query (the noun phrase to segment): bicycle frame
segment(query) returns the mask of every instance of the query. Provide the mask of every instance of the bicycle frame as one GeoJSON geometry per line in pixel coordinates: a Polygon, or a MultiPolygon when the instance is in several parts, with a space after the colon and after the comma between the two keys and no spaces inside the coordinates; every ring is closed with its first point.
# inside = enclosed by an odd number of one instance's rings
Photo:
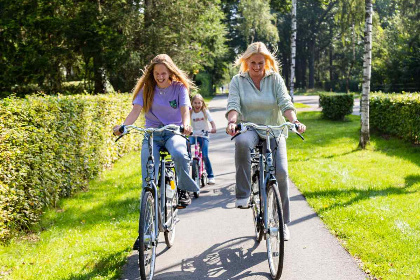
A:
{"type": "MultiPolygon", "coordinates": [[[[128,125],[123,128],[128,129],[128,131],[122,134],[116,141],[133,129],[143,133],[147,134],[148,140],[147,142],[148,146],[149,154],[146,166],[147,174],[145,180],[146,184],[143,188],[142,193],[142,198],[146,191],[152,192],[154,196],[155,215],[155,219],[154,223],[155,227],[155,236],[149,236],[154,246],[158,244],[158,240],[160,232],[163,232],[168,229],[169,225],[177,222],[172,220],[166,221],[165,213],[166,193],[166,186],[165,182],[166,174],[166,169],[168,162],[163,158],[159,158],[160,166],[160,179],[159,186],[160,194],[158,194],[158,189],[156,184],[155,161],[153,154],[153,133],[165,130],[177,129],[179,127],[175,125],[168,125],[158,129],[154,128],[140,128],[133,125],[128,125]]],[[[175,212],[173,216],[176,216],[178,209],[175,209],[175,212]]],[[[150,240],[146,238],[146,242],[150,240]]],[[[177,133],[175,130],[172,132],[177,133]]]]}
{"type": "Polygon", "coordinates": [[[203,159],[201,146],[199,145],[198,140],[199,137],[204,138],[208,138],[208,131],[202,131],[202,134],[194,134],[194,133],[189,137],[194,137],[195,141],[194,148],[194,155],[193,159],[197,159],[199,162],[200,167],[199,170],[199,176],[200,180],[201,180],[204,173],[205,172],[204,163],[203,159]]]}

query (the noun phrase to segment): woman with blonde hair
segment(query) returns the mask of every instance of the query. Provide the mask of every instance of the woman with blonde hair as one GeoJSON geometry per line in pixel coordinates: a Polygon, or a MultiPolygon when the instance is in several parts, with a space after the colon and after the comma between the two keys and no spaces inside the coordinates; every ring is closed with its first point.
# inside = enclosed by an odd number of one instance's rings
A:
{"type": "MultiPolygon", "coordinates": [[[[235,129],[237,122],[250,122],[263,125],[279,125],[285,122],[284,116],[291,122],[298,125],[298,132],[303,133],[307,128],[299,122],[296,116],[296,112],[284,82],[279,73],[278,63],[273,54],[269,52],[264,43],[258,41],[248,46],[247,50],[236,60],[236,65],[241,67],[239,73],[232,78],[229,88],[229,95],[226,116],[229,123],[225,131],[232,136],[236,134],[235,129]]],[[[250,152],[258,143],[261,136],[257,131],[251,130],[246,133],[238,135],[235,139],[236,195],[236,208],[248,208],[251,186],[251,156],[250,152]]],[[[273,152],[276,170],[275,171],[282,202],[284,223],[284,239],[288,240],[291,236],[287,225],[290,221],[288,175],[287,166],[286,135],[280,134],[277,139],[272,139],[271,145],[273,152]]]]}
{"type": "MultiPolygon", "coordinates": [[[[146,122],[144,126],[156,128],[171,124],[180,125],[184,125],[184,134],[189,135],[192,131],[190,124],[190,115],[191,105],[189,97],[189,89],[194,86],[185,73],[179,69],[168,55],[164,54],[160,54],[155,57],[145,69],[143,74],[137,83],[133,91],[133,108],[122,125],[131,125],[136,121],[142,111],[144,112],[146,122]]],[[[154,133],[153,144],[154,157],[159,159],[159,151],[163,146],[167,149],[175,163],[175,167],[179,180],[179,203],[181,207],[185,207],[192,202],[187,191],[196,192],[200,189],[191,178],[189,174],[189,166],[190,158],[188,153],[186,139],[179,135],[166,131],[158,133],[154,133]]],[[[143,181],[147,175],[146,168],[147,159],[149,154],[147,142],[148,138],[144,138],[141,152],[142,172],[143,181]]],[[[113,128],[114,134],[119,135],[120,124],[113,128]]],[[[156,175],[158,166],[156,164],[156,175]]]]}

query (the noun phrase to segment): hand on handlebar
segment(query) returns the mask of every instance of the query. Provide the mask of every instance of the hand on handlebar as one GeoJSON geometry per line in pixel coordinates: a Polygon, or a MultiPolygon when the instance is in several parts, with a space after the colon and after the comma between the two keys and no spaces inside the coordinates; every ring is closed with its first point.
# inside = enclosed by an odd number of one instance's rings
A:
{"type": "Polygon", "coordinates": [[[187,136],[192,134],[192,128],[191,126],[187,124],[188,125],[183,125],[183,127],[182,125],[183,129],[181,129],[181,133],[185,135],[187,135],[187,136]]]}
{"type": "Polygon", "coordinates": [[[294,123],[297,129],[297,132],[302,134],[303,133],[306,131],[306,126],[303,124],[299,122],[296,122],[294,123]]]}
{"type": "Polygon", "coordinates": [[[113,134],[117,136],[121,135],[123,133],[119,131],[121,127],[121,125],[117,125],[113,127],[113,134]]]}
{"type": "Polygon", "coordinates": [[[227,127],[226,128],[226,133],[230,135],[231,136],[233,136],[237,134],[236,127],[238,126],[234,123],[229,123],[227,127]]]}

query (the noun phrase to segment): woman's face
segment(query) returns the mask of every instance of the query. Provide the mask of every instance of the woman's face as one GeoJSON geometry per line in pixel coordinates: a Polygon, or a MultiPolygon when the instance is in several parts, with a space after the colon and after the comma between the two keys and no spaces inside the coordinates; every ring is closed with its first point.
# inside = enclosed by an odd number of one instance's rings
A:
{"type": "Polygon", "coordinates": [[[164,88],[168,87],[171,83],[170,78],[169,80],[170,74],[170,72],[168,68],[163,64],[156,64],[154,67],[153,71],[153,75],[158,87],[163,88],[164,88]]]}
{"type": "Polygon", "coordinates": [[[258,78],[263,77],[264,73],[265,65],[265,57],[261,54],[254,54],[246,60],[249,70],[249,74],[251,77],[252,78],[258,78]]]}

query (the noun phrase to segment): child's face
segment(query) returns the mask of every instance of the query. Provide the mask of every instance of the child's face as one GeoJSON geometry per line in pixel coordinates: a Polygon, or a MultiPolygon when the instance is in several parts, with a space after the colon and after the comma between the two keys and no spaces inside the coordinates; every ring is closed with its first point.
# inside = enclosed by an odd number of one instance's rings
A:
{"type": "Polygon", "coordinates": [[[197,111],[201,110],[202,105],[202,101],[198,99],[196,99],[192,102],[194,103],[192,104],[195,111],[197,111]]]}
{"type": "Polygon", "coordinates": [[[170,72],[167,67],[163,64],[156,64],[154,67],[153,71],[153,75],[158,87],[163,88],[164,88],[168,87],[171,83],[170,79],[169,81],[170,72]]]}

